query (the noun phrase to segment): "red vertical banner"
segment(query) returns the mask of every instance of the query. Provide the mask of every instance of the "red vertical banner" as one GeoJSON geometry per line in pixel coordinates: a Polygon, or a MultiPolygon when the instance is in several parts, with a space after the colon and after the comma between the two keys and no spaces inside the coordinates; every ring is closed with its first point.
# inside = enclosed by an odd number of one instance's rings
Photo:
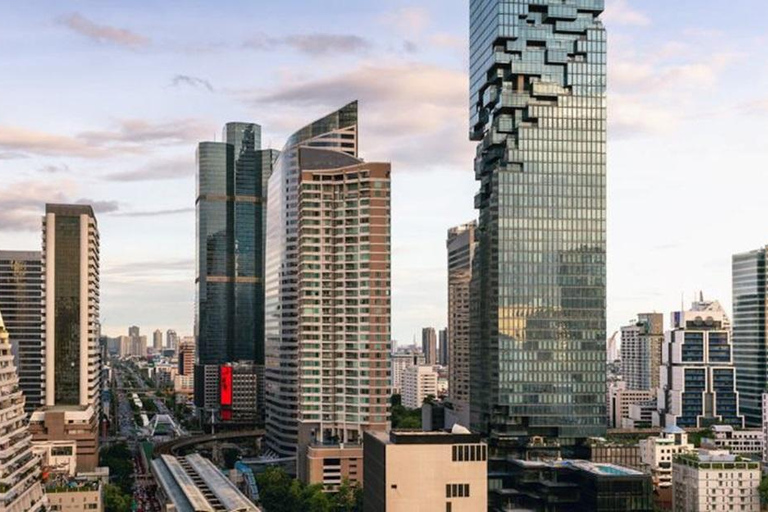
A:
{"type": "Polygon", "coordinates": [[[232,406],[232,366],[220,366],[220,406],[232,406]]]}

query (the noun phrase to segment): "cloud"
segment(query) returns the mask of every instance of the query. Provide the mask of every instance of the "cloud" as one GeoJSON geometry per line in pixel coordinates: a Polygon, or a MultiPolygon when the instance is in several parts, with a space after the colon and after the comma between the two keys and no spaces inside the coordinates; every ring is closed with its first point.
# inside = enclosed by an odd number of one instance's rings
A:
{"type": "Polygon", "coordinates": [[[149,261],[134,261],[119,263],[106,263],[102,270],[102,274],[110,279],[115,281],[128,282],[147,279],[151,277],[167,277],[171,274],[194,274],[195,262],[194,258],[184,259],[163,259],[149,261]]]}
{"type": "Polygon", "coordinates": [[[66,173],[70,172],[70,168],[66,164],[56,165],[50,164],[42,167],[38,169],[39,172],[47,174],[51,174],[66,173]]]}
{"type": "Polygon", "coordinates": [[[200,78],[188,75],[176,75],[171,82],[171,87],[178,87],[183,85],[188,86],[194,88],[203,88],[209,91],[209,92],[213,92],[214,89],[211,83],[207,80],[200,78]]]}
{"type": "Polygon", "coordinates": [[[82,198],[75,201],[76,204],[89,205],[91,206],[96,214],[110,214],[119,211],[119,204],[117,201],[109,200],[95,200],[86,198],[82,198]]]}
{"type": "Polygon", "coordinates": [[[78,13],[73,13],[69,15],[60,17],[58,22],[75,32],[87,38],[102,44],[107,43],[134,49],[147,46],[152,42],[149,38],[126,29],[96,23],[90,20],[78,13]]]}
{"type": "Polygon", "coordinates": [[[466,125],[455,121],[466,119],[468,98],[466,73],[431,65],[411,63],[394,63],[387,65],[376,63],[364,63],[357,68],[337,75],[302,82],[286,81],[272,90],[243,94],[244,99],[258,106],[268,116],[264,107],[270,105],[281,105],[280,112],[273,115],[265,124],[291,132],[311,121],[310,115],[320,116],[354,99],[360,100],[361,116],[361,129],[366,140],[362,154],[367,160],[379,159],[393,162],[395,170],[456,166],[471,168],[473,145],[468,141],[466,125]]]}
{"type": "Polygon", "coordinates": [[[175,160],[168,160],[148,165],[144,167],[129,171],[115,172],[104,177],[108,181],[128,182],[147,181],[156,181],[180,179],[193,176],[195,171],[195,165],[193,160],[180,158],[175,160]]]}
{"type": "Polygon", "coordinates": [[[304,35],[292,35],[281,37],[272,37],[265,34],[260,34],[250,39],[243,44],[244,47],[261,51],[268,51],[283,47],[287,47],[304,54],[315,56],[334,54],[362,53],[372,48],[372,43],[366,39],[356,35],[347,35],[317,33],[304,35]]]}
{"type": "Polygon", "coordinates": [[[102,158],[127,153],[143,153],[148,151],[150,145],[169,145],[190,144],[205,138],[211,133],[210,126],[196,119],[185,119],[162,122],[156,122],[139,119],[118,120],[116,126],[109,129],[85,131],[72,136],[46,133],[13,126],[0,126],[0,151],[5,150],[15,158],[21,155],[54,156],[64,156],[82,158],[102,158]]]}
{"type": "Polygon", "coordinates": [[[0,126],[0,150],[6,150],[14,154],[25,153],[47,156],[59,156],[63,155],[89,158],[103,154],[101,150],[93,147],[84,141],[74,137],[57,135],[10,126],[0,126]]]}
{"type": "Polygon", "coordinates": [[[417,35],[423,32],[430,23],[430,14],[428,10],[421,7],[411,6],[397,9],[390,13],[388,13],[381,17],[381,21],[385,24],[394,28],[401,33],[409,35],[417,35]]]}
{"type": "Polygon", "coordinates": [[[27,181],[12,183],[0,190],[0,197],[2,197],[2,207],[0,207],[0,231],[39,231],[41,227],[41,219],[44,213],[44,206],[46,202],[57,203],[66,203],[75,189],[74,183],[68,180],[59,180],[49,181],[27,181]]]}
{"type": "Polygon", "coordinates": [[[127,119],[119,121],[116,129],[112,130],[90,131],[80,133],[77,137],[91,144],[104,145],[141,145],[149,143],[162,144],[170,144],[187,143],[200,140],[210,133],[209,127],[194,119],[185,119],[168,122],[155,123],[141,119],[127,119]]]}
{"type": "Polygon", "coordinates": [[[628,0],[608,0],[605,11],[602,16],[607,25],[620,25],[644,27],[650,25],[651,19],[645,14],[633,8],[630,4],[628,0]]]}
{"type": "Polygon", "coordinates": [[[195,211],[195,209],[191,207],[187,208],[183,208],[160,210],[140,211],[124,212],[116,214],[117,217],[131,217],[135,218],[142,217],[152,217],[174,215],[191,213],[195,211]]]}
{"type": "Polygon", "coordinates": [[[23,159],[28,157],[28,156],[22,153],[7,152],[3,152],[1,153],[0,154],[0,160],[4,160],[23,159]]]}

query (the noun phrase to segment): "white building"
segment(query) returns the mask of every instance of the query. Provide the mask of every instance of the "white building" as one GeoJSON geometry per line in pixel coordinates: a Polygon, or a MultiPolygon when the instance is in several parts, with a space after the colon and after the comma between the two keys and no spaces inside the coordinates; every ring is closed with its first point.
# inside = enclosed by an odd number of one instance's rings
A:
{"type": "Polygon", "coordinates": [[[717,425],[712,428],[712,436],[702,440],[702,447],[713,449],[727,450],[734,454],[746,456],[753,455],[762,456],[764,448],[764,432],[758,429],[744,430],[736,430],[732,427],[728,425],[717,425]]]}
{"type": "Polygon", "coordinates": [[[40,460],[32,451],[31,436],[25,423],[24,396],[20,387],[8,334],[0,314],[0,512],[34,512],[45,509],[47,503],[40,482],[41,475],[40,460]]]}
{"type": "Polygon", "coordinates": [[[661,489],[668,488],[672,485],[672,465],[673,459],[676,455],[693,451],[695,446],[688,443],[687,432],[675,426],[665,428],[660,437],[650,437],[639,442],[641,463],[651,475],[654,487],[661,489]]]}
{"type": "Polygon", "coordinates": [[[405,370],[402,394],[402,405],[407,408],[413,409],[420,408],[423,403],[425,398],[429,396],[437,397],[438,394],[437,387],[438,374],[432,366],[421,365],[409,367],[405,370]]]}
{"type": "Polygon", "coordinates": [[[727,424],[741,429],[744,425],[744,418],[739,413],[739,396],[736,390],[736,379],[733,361],[730,321],[718,301],[706,301],[702,299],[694,303],[689,311],[672,313],[671,330],[666,333],[657,399],[658,411],[654,416],[654,424],[662,427],[674,425],[684,428],[704,428],[716,424],[727,424]]]}
{"type": "Polygon", "coordinates": [[[406,369],[413,366],[425,365],[425,357],[422,352],[411,349],[401,349],[394,353],[391,357],[392,373],[391,371],[392,385],[392,394],[402,394],[403,382],[406,369]]]}
{"type": "Polygon", "coordinates": [[[697,451],[676,456],[673,466],[673,507],[676,512],[732,511],[733,510],[755,512],[760,511],[759,487],[761,479],[761,466],[759,462],[753,462],[723,450],[713,450],[701,449],[697,451]]]}

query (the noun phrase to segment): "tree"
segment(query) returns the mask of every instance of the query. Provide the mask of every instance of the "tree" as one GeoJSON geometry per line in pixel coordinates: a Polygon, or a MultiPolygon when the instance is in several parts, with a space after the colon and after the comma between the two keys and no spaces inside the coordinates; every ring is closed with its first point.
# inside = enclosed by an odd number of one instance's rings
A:
{"type": "Polygon", "coordinates": [[[768,476],[763,477],[759,486],[759,492],[762,505],[768,505],[768,476]]]}
{"type": "Polygon", "coordinates": [[[130,494],[124,494],[118,486],[111,484],[104,485],[104,506],[106,512],[131,512],[132,499],[130,494]]]}
{"type": "Polygon", "coordinates": [[[362,512],[362,488],[358,483],[352,484],[345,478],[342,482],[337,492],[333,497],[333,510],[340,512],[362,512]]]}

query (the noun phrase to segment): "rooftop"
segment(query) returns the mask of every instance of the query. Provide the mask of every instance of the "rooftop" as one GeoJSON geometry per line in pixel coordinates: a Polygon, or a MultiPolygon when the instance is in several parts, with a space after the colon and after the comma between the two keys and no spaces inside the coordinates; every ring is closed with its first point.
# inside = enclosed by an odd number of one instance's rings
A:
{"type": "Polygon", "coordinates": [[[385,444],[413,445],[417,444],[430,445],[440,444],[443,445],[480,443],[482,440],[480,434],[464,433],[459,430],[455,432],[441,431],[430,431],[428,432],[416,430],[393,430],[388,435],[384,432],[366,432],[385,444]]]}
{"type": "Polygon", "coordinates": [[[598,476],[605,477],[643,476],[643,473],[629,468],[608,463],[595,463],[590,461],[580,460],[561,460],[539,461],[531,461],[515,459],[510,462],[529,469],[541,468],[567,468],[584,471],[598,476]]]}

